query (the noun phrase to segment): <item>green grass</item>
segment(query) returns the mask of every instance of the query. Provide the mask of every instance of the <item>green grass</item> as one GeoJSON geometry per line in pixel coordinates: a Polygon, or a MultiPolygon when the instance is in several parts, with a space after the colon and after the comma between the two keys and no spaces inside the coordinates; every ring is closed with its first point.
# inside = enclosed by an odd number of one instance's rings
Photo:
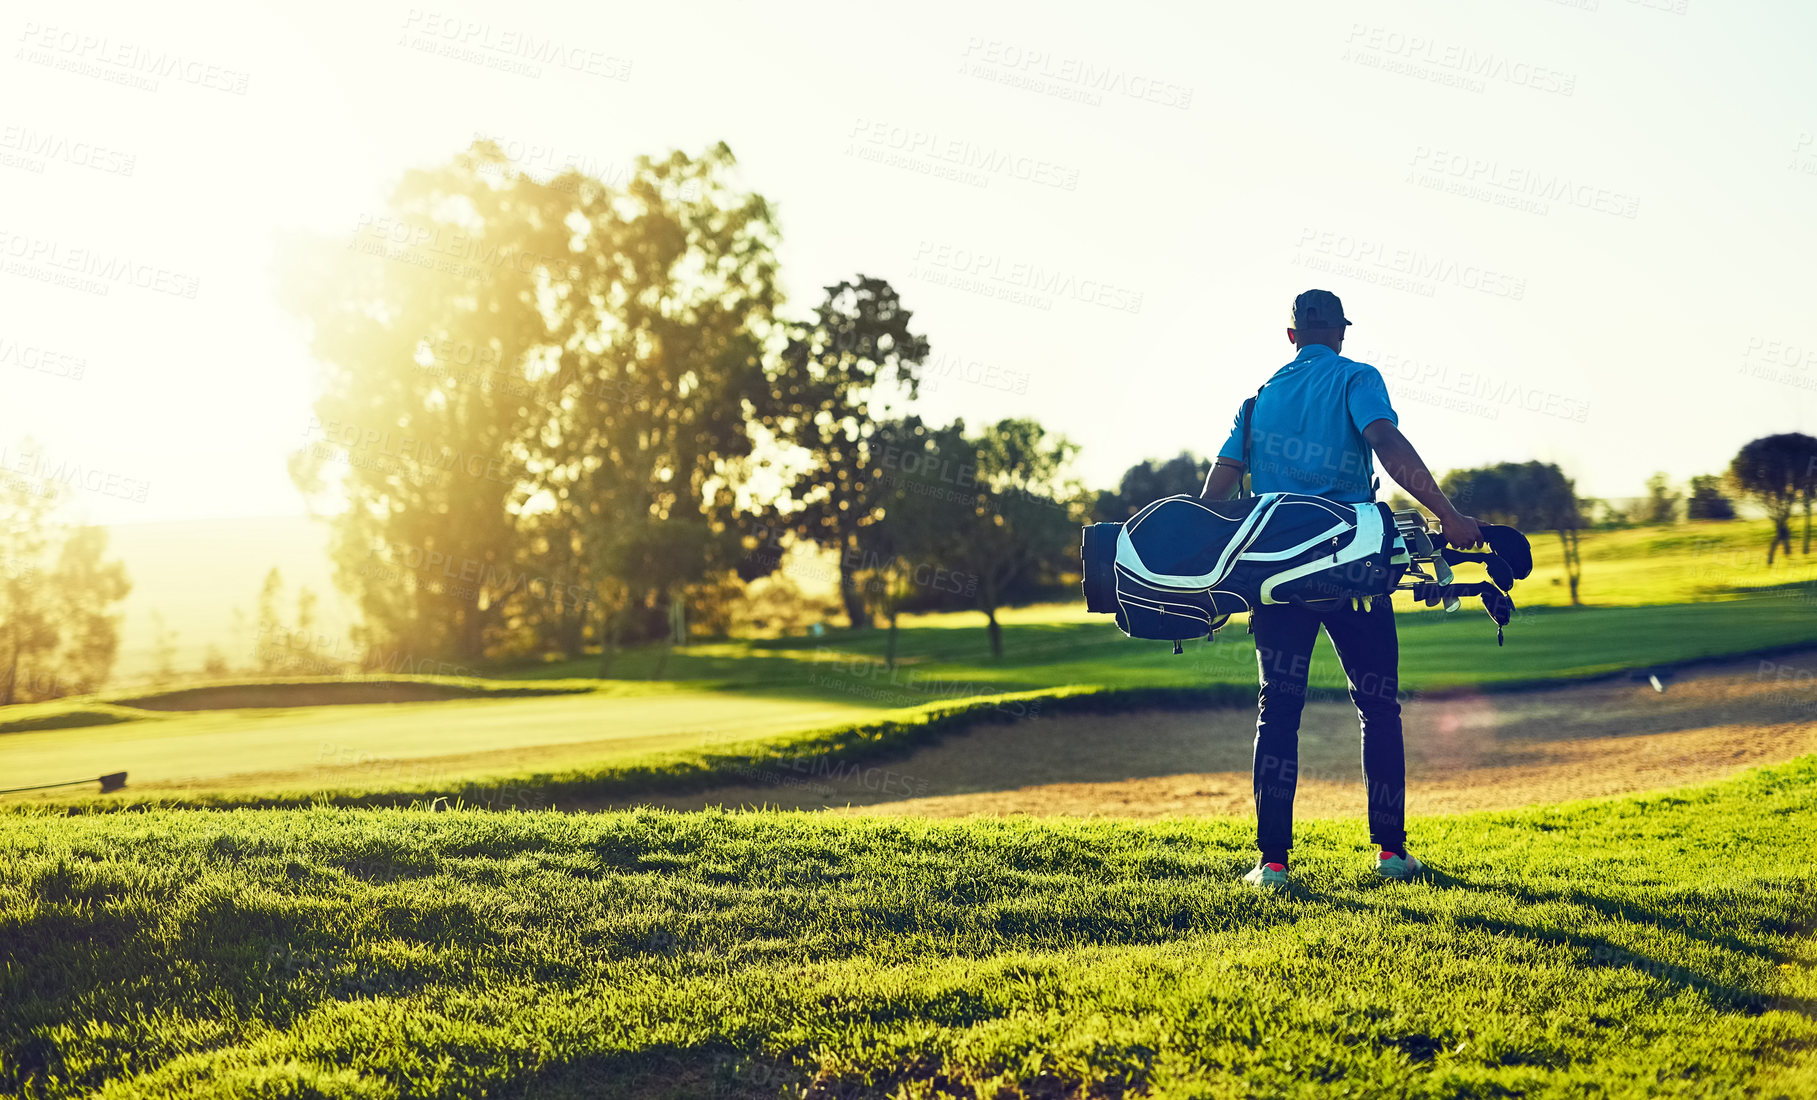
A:
{"type": "MultiPolygon", "coordinates": [[[[0,736],[9,787],[127,770],[132,785],[98,803],[147,800],[204,805],[303,805],[320,798],[347,804],[403,803],[437,795],[520,805],[709,785],[789,757],[821,753],[855,761],[903,750],[964,724],[966,706],[986,715],[1149,706],[1246,705],[1254,699],[1254,642],[1239,624],[1175,657],[1167,644],[1124,639],[1107,620],[1075,608],[1035,608],[1010,614],[1003,661],[990,659],[982,633],[959,616],[932,617],[902,630],[899,668],[884,668],[880,632],[834,632],[819,640],[742,641],[683,647],[667,659],[668,680],[580,680],[581,662],[516,671],[562,693],[544,698],[511,698],[524,679],[447,681],[476,697],[445,701],[191,711],[137,711],[111,696],[37,705],[22,720],[50,725],[0,736]],[[58,710],[138,717],[102,727],[55,729],[58,710]]],[[[1516,618],[1501,649],[1481,611],[1411,613],[1400,617],[1403,688],[1419,691],[1478,691],[1614,673],[1638,667],[1817,643],[1817,617],[1805,601],[1780,597],[1632,608],[1538,609],[1516,618]]],[[[1341,691],[1343,674],[1322,640],[1310,676],[1316,689],[1341,691]]],[[[84,788],[7,797],[1,806],[27,801],[97,802],[84,788]]],[[[634,651],[620,661],[627,677],[658,658],[634,651]]]]}
{"type": "MultiPolygon", "coordinates": [[[[1583,561],[1581,599],[1592,606],[1629,606],[1697,600],[1742,598],[1787,589],[1809,598],[1817,591],[1817,555],[1782,555],[1770,568],[1765,559],[1771,524],[1766,520],[1701,522],[1583,533],[1580,545],[1583,561]]],[[[1569,604],[1569,590],[1564,581],[1561,544],[1555,533],[1533,535],[1535,563],[1533,576],[1515,586],[1515,601],[1526,606],[1557,606],[1569,604]]],[[[1800,527],[1794,523],[1794,547],[1802,547],[1800,527]]]]}
{"type": "Polygon", "coordinates": [[[1251,856],[1241,822],[831,820],[807,815],[642,812],[591,816],[320,810],[0,817],[0,1093],[30,1097],[345,1097],[866,1096],[1469,1097],[1811,1096],[1817,1089],[1817,987],[1811,931],[1817,884],[1808,841],[1817,822],[1817,759],[1809,758],[1713,785],[1644,797],[1414,822],[1414,845],[1439,871],[1425,884],[1382,884],[1370,877],[1360,822],[1303,824],[1291,897],[1259,897],[1234,882],[1251,856]]]}

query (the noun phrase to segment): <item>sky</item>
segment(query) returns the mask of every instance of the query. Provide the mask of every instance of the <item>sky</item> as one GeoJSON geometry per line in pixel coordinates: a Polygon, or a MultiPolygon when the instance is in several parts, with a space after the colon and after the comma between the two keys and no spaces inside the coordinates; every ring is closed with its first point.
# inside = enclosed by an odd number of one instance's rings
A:
{"type": "Polygon", "coordinates": [[[638,155],[730,144],[745,184],[775,204],[789,309],[805,313],[823,286],[861,272],[892,281],[935,350],[920,410],[928,418],[1030,416],[1081,445],[1078,473],[1100,487],[1142,458],[1217,451],[1237,404],[1293,354],[1284,333],[1291,298],[1311,286],[1338,292],[1353,323],[1344,353],[1382,369],[1406,433],[1436,470],[1535,457],[1560,464],[1588,496],[1637,496],[1647,475],[1717,473],[1745,440],[1774,431],[1817,431],[1817,66],[1817,5],[1728,0],[1032,5],[440,3],[164,4],[24,1],[0,18],[0,465],[75,479],[77,512],[103,524],[304,513],[284,460],[305,442],[318,375],[302,324],[277,302],[277,249],[302,233],[350,240],[407,168],[437,165],[485,134],[539,175],[573,164],[611,180],[638,155]]]}

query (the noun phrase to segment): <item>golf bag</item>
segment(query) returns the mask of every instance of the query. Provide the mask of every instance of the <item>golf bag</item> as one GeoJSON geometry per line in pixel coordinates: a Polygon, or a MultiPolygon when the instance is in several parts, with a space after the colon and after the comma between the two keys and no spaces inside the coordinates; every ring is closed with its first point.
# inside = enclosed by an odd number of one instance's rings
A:
{"type": "Polygon", "coordinates": [[[1382,503],[1347,504],[1299,494],[1269,493],[1213,503],[1182,495],[1154,501],[1124,523],[1097,523],[1084,528],[1081,551],[1087,611],[1115,615],[1118,627],[1131,637],[1175,641],[1212,635],[1234,614],[1267,605],[1290,603],[1328,609],[1347,602],[1365,608],[1399,588],[1411,589],[1416,600],[1455,610],[1459,596],[1478,595],[1497,626],[1498,645],[1514,606],[1505,589],[1531,572],[1530,547],[1519,531],[1491,524],[1481,525],[1490,553],[1470,553],[1448,548],[1417,511],[1395,513],[1382,503]],[[1455,583],[1449,566],[1466,562],[1485,565],[1490,583],[1455,583]]]}

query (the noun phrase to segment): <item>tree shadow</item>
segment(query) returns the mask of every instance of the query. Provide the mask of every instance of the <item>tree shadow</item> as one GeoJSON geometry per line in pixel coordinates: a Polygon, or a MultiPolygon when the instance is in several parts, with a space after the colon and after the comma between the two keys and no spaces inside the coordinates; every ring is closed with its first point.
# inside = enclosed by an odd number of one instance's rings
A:
{"type": "MultiPolygon", "coordinates": [[[[1471,914],[1455,914],[1448,918],[1458,925],[1500,936],[1522,939],[1543,947],[1585,952],[1590,966],[1629,969],[1702,997],[1714,1010],[1753,1015],[1776,1009],[1817,1016],[1817,999],[1785,996],[1720,981],[1683,964],[1630,949],[1601,936],[1565,928],[1544,928],[1519,920],[1471,914]]],[[[1459,890],[1512,897],[1527,905],[1554,903],[1582,906],[1611,921],[1671,931],[1764,965],[1788,962],[1791,956],[1750,941],[1737,934],[1688,923],[1681,914],[1667,912],[1631,899],[1617,900],[1585,889],[1549,889],[1523,884],[1479,884],[1457,874],[1431,868],[1411,884],[1439,890],[1459,890]]],[[[1403,920],[1428,924],[1433,916],[1415,907],[1390,901],[1403,920]]],[[[1776,934],[1795,936],[1809,932],[1808,923],[1769,927],[1776,934]]],[[[1361,910],[1370,906],[1334,896],[1325,900],[1340,907],[1361,910]]],[[[1399,885],[1382,879],[1380,888],[1399,885]]]]}

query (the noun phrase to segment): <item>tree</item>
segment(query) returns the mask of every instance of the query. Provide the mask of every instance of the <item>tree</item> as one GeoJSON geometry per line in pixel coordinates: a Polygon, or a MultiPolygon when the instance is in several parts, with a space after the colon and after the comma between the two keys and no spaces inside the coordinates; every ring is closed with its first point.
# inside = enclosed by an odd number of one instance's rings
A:
{"type": "Polygon", "coordinates": [[[544,299],[572,282],[570,196],[536,185],[514,169],[495,144],[478,142],[442,168],[405,173],[382,213],[366,219],[352,241],[311,242],[295,250],[287,267],[284,298],[311,326],[311,350],[326,370],[309,437],[290,462],[293,481],[332,521],[336,581],[361,607],[363,641],[423,654],[447,652],[468,660],[482,657],[501,617],[499,597],[513,584],[518,551],[517,511],[531,491],[528,452],[550,420],[551,395],[530,384],[545,367],[550,334],[544,299]]]}
{"type": "Polygon", "coordinates": [[[977,582],[976,607],[986,615],[992,656],[1002,658],[1002,631],[996,615],[1014,584],[1038,573],[1063,570],[1076,549],[1084,505],[1082,491],[1067,477],[1067,468],[1078,448],[1064,438],[1052,437],[1037,423],[1027,419],[1006,419],[983,429],[976,437],[964,437],[962,421],[938,434],[936,441],[939,475],[950,482],[945,491],[957,502],[945,512],[951,519],[935,530],[940,557],[977,582]]]}
{"type": "Polygon", "coordinates": [[[1668,475],[1661,470],[1647,479],[1646,486],[1648,495],[1640,510],[1638,522],[1657,526],[1676,522],[1678,506],[1684,496],[1672,490],[1668,475]]]}
{"type": "Polygon", "coordinates": [[[1183,493],[1196,495],[1202,485],[1207,472],[1207,461],[1187,451],[1182,451],[1178,456],[1161,462],[1151,459],[1144,460],[1128,469],[1121,478],[1117,490],[1099,492],[1092,509],[1094,520],[1101,522],[1120,522],[1128,519],[1147,504],[1164,497],[1183,493]]]}
{"type": "Polygon", "coordinates": [[[874,502],[879,452],[874,436],[888,398],[899,394],[910,400],[918,393],[919,369],[929,353],[928,342],[909,328],[912,315],[886,280],[861,275],[828,287],[811,323],[793,326],[772,377],[770,420],[781,437],[806,450],[810,465],[788,489],[788,496],[803,505],[787,517],[797,534],[839,553],[840,591],[850,625],[857,629],[870,622],[853,563],[861,552],[862,529],[880,518],[874,502]]]}
{"type": "Polygon", "coordinates": [[[1690,493],[1686,503],[1686,517],[1690,520],[1730,520],[1736,517],[1732,502],[1721,492],[1721,477],[1714,475],[1698,475],[1690,478],[1690,493]]]}
{"type": "Polygon", "coordinates": [[[1530,533],[1552,530],[1560,539],[1572,605],[1578,605],[1582,566],[1579,538],[1584,522],[1574,484],[1555,464],[1532,461],[1524,463],[1503,463],[1490,467],[1452,471],[1442,480],[1441,487],[1460,509],[1488,521],[1511,525],[1530,533]]]}
{"type": "Polygon", "coordinates": [[[939,483],[901,474],[902,463],[891,458],[912,455],[973,455],[960,423],[944,429],[930,429],[916,416],[878,423],[868,439],[871,465],[860,474],[874,521],[856,527],[854,547],[842,555],[841,572],[861,577],[859,586],[875,612],[888,622],[885,665],[894,669],[897,657],[899,616],[907,600],[918,591],[976,598],[977,579],[945,562],[941,556],[950,547],[941,534],[953,521],[953,502],[942,500],[939,483]]]}
{"type": "Polygon", "coordinates": [[[1806,512],[1805,553],[1809,551],[1810,502],[1817,477],[1817,439],[1802,433],[1784,433],[1758,438],[1744,445],[1732,461],[1728,478],[1738,491],[1751,496],[1765,507],[1774,525],[1767,560],[1771,566],[1780,545],[1791,554],[1790,514],[1795,503],[1802,497],[1806,512]]]}
{"type": "Polygon", "coordinates": [[[334,514],[336,578],[362,608],[364,643],[471,659],[521,648],[577,652],[589,633],[606,647],[626,629],[641,638],[667,633],[672,610],[691,584],[737,560],[736,494],[753,448],[751,427],[771,405],[764,350],[776,299],[773,219],[763,198],[736,187],[732,154],[722,143],[698,157],[640,158],[627,181],[612,186],[574,170],[547,186],[528,179],[492,142],[480,141],[443,168],[406,174],[382,216],[369,219],[352,247],[318,247],[300,251],[286,288],[291,307],[313,323],[312,349],[329,370],[313,443],[293,461],[293,476],[308,495],[348,505],[334,514]],[[685,562],[665,562],[659,576],[609,571],[645,559],[650,529],[673,524],[702,524],[708,536],[685,562]]]}
{"type": "Polygon", "coordinates": [[[0,480],[0,705],[95,691],[105,684],[117,655],[120,618],[111,608],[131,589],[120,562],[105,560],[106,530],[88,525],[72,529],[56,518],[58,502],[54,484],[11,476],[0,480]]]}
{"type": "Polygon", "coordinates": [[[564,229],[573,239],[576,273],[545,294],[554,321],[553,372],[543,376],[542,400],[557,413],[538,435],[530,463],[541,483],[538,504],[555,512],[543,525],[558,544],[564,528],[580,542],[582,578],[597,594],[594,629],[602,644],[601,668],[610,666],[612,646],[627,630],[642,638],[671,634],[671,609],[690,584],[735,566],[741,553],[736,494],[754,450],[752,422],[762,423],[773,405],[764,347],[776,304],[776,229],[766,200],[737,186],[732,152],[723,143],[692,159],[678,152],[658,161],[642,157],[622,189],[573,173],[557,192],[575,196],[564,229]]]}
{"type": "Polygon", "coordinates": [[[104,528],[83,525],[71,532],[59,551],[51,577],[51,589],[58,594],[55,616],[59,620],[60,645],[57,676],[71,694],[98,691],[107,681],[118,654],[121,614],[112,609],[131,589],[124,566],[117,560],[105,560],[108,536],[104,528]]]}

